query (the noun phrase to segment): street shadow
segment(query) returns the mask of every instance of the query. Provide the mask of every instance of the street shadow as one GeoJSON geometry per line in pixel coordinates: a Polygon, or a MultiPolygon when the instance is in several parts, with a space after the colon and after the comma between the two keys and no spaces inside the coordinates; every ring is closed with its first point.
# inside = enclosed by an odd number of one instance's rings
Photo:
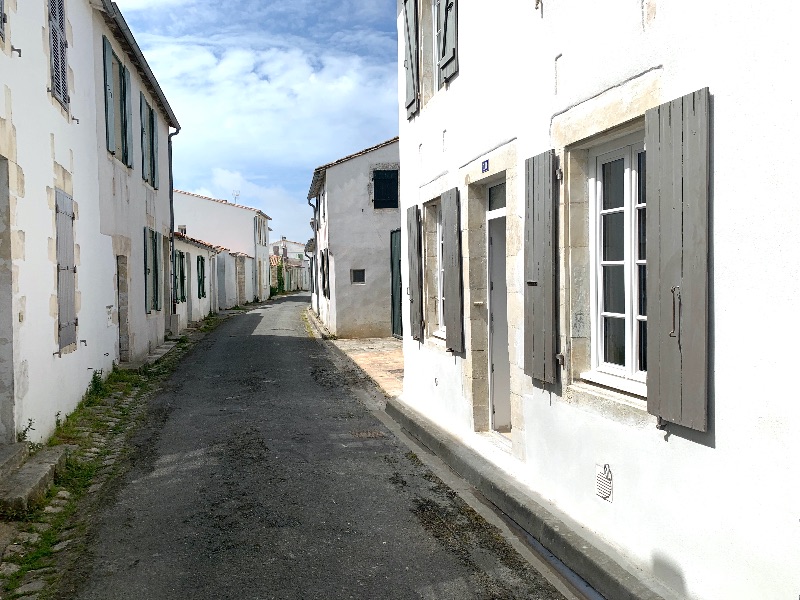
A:
{"type": "Polygon", "coordinates": [[[682,570],[666,556],[657,551],[652,556],[652,573],[659,581],[675,594],[675,598],[688,598],[688,592],[682,570]]]}

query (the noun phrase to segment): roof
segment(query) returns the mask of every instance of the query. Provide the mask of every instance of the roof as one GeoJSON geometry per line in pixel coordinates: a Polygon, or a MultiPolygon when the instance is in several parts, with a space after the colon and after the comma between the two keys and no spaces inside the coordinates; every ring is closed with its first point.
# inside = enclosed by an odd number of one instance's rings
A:
{"type": "Polygon", "coordinates": [[[189,192],[177,189],[173,189],[174,192],[201,199],[215,202],[236,208],[240,208],[252,211],[264,216],[267,220],[273,220],[269,216],[259,209],[247,206],[229,202],[223,199],[218,199],[189,192]]]}
{"type": "Polygon", "coordinates": [[[180,232],[173,232],[173,237],[177,239],[181,240],[193,245],[210,249],[216,253],[219,253],[225,251],[229,251],[229,249],[222,246],[217,245],[213,244],[194,238],[188,236],[180,232]]]}
{"type": "Polygon", "coordinates": [[[271,266],[275,266],[279,265],[281,261],[281,257],[276,255],[271,255],[269,256],[270,264],[271,266]]]}
{"type": "Polygon", "coordinates": [[[371,152],[399,141],[399,136],[394,138],[339,159],[316,168],[313,174],[312,180],[307,199],[311,199],[315,197],[319,194],[324,176],[326,170],[330,168],[371,152]]]}
{"type": "Polygon", "coordinates": [[[152,95],[156,98],[161,109],[167,118],[169,125],[176,129],[181,129],[178,121],[145,58],[116,3],[109,0],[101,0],[106,22],[116,37],[123,45],[126,52],[136,67],[152,95]]]}

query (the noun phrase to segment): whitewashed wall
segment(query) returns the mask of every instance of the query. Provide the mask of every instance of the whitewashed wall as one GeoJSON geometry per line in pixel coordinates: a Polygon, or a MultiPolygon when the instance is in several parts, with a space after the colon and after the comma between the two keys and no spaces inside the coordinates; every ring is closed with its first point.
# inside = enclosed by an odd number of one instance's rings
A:
{"type": "Polygon", "coordinates": [[[207,316],[212,312],[216,312],[216,304],[213,300],[216,289],[216,270],[215,251],[209,247],[203,247],[176,236],[174,242],[176,252],[184,252],[186,259],[186,301],[176,303],[176,313],[179,318],[179,327],[181,331],[190,323],[199,321],[207,316]],[[204,258],[205,262],[205,296],[200,299],[197,266],[197,256],[204,258]]]}
{"type": "MultiPolygon", "coordinates": [[[[553,4],[500,0],[490,3],[458,3],[459,73],[447,89],[436,91],[413,120],[406,120],[404,84],[400,86],[401,196],[403,209],[426,201],[451,187],[460,187],[463,211],[469,209],[467,185],[502,172],[524,173],[524,159],[554,147],[561,154],[564,146],[643,115],[646,109],[708,85],[713,98],[712,293],[711,434],[665,436],[641,400],[587,386],[565,386],[560,393],[540,390],[522,373],[522,230],[524,183],[520,175],[509,181],[508,269],[512,407],[516,421],[511,451],[498,451],[474,430],[473,396],[466,382],[475,366],[445,353],[444,347],[403,338],[406,372],[404,400],[465,440],[596,535],[622,561],[671,589],[675,597],[699,599],[795,598],[800,592],[800,540],[797,509],[800,489],[800,438],[795,434],[800,408],[777,375],[792,372],[796,362],[791,343],[800,333],[800,321],[792,316],[800,293],[800,252],[796,243],[800,211],[775,205],[790,199],[800,121],[795,117],[792,73],[800,69],[800,55],[792,28],[799,9],[785,1],[761,11],[739,1],[722,5],[681,0],[607,3],[575,0],[553,4]],[[613,469],[615,485],[613,504],[595,497],[595,465],[607,463],[613,469]],[[761,168],[751,170],[745,156],[759,156],[761,168]],[[490,171],[482,174],[480,164],[490,160],[490,171]]],[[[405,82],[402,6],[399,2],[399,78],[405,82]]],[[[560,327],[566,332],[564,293],[562,287],[560,327]]],[[[562,277],[568,264],[562,253],[559,258],[562,277]]],[[[406,306],[404,330],[410,331],[406,306]]]]}

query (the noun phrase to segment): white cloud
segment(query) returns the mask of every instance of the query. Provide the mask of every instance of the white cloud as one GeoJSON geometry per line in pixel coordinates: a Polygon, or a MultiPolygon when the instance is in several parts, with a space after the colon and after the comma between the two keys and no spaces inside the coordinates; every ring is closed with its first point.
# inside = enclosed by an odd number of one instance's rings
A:
{"type": "Polygon", "coordinates": [[[116,2],[122,11],[126,13],[137,11],[157,9],[184,5],[189,3],[193,0],[116,0],[116,2]]]}

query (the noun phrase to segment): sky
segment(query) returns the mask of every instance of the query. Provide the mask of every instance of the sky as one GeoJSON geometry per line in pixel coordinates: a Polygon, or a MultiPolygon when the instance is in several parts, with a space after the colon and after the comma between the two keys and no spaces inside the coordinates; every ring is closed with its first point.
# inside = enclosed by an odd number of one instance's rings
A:
{"type": "Polygon", "coordinates": [[[283,237],[304,243],[313,235],[309,224],[312,214],[306,200],[314,168],[398,135],[396,1],[390,0],[132,0],[116,0],[182,127],[174,142],[174,176],[175,188],[259,208],[272,218],[270,240],[283,237]]]}

